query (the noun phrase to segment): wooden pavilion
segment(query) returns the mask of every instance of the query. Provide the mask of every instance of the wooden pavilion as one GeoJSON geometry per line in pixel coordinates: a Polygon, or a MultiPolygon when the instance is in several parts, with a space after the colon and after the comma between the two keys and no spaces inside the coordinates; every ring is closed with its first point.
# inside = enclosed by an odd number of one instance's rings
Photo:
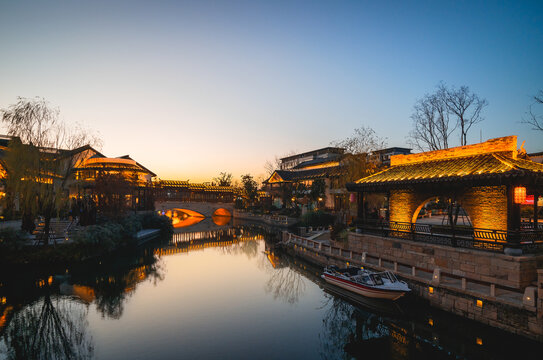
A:
{"type": "Polygon", "coordinates": [[[538,209],[538,199],[543,193],[543,165],[529,160],[523,151],[518,151],[516,135],[489,140],[483,143],[435,151],[391,157],[391,167],[347,185],[348,191],[358,192],[358,221],[362,231],[370,231],[378,229],[387,235],[460,246],[473,247],[502,251],[513,248],[515,253],[538,250],[543,247],[543,224],[539,223],[538,209]],[[469,229],[457,227],[451,222],[449,229],[439,229],[440,234],[434,226],[417,224],[418,215],[425,204],[436,197],[446,198],[453,204],[459,204],[469,216],[472,225],[469,229]],[[377,224],[368,218],[366,199],[367,194],[382,193],[388,200],[388,216],[377,224]],[[533,199],[533,210],[529,221],[521,221],[521,205],[526,206],[526,198],[533,199]]]}

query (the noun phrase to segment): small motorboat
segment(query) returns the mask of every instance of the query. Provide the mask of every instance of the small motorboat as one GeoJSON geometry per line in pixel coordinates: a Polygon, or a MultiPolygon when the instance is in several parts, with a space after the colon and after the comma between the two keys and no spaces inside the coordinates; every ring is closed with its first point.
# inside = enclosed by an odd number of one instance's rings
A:
{"type": "Polygon", "coordinates": [[[353,267],[343,268],[341,269],[334,265],[325,268],[322,277],[326,282],[357,294],[372,298],[396,300],[406,293],[411,291],[406,283],[397,279],[395,275],[390,271],[378,272],[374,272],[364,269],[353,267]]]}

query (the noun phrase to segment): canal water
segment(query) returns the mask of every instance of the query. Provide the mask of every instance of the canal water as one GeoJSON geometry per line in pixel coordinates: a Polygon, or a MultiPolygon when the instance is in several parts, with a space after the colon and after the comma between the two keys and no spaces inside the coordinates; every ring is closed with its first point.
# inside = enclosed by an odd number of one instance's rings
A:
{"type": "Polygon", "coordinates": [[[350,297],[324,285],[319,276],[321,271],[307,262],[272,249],[277,236],[268,230],[245,224],[221,224],[200,222],[197,228],[188,227],[177,229],[173,237],[156,241],[138,249],[95,262],[64,269],[38,269],[22,272],[3,268],[0,278],[0,359],[36,359],[40,358],[75,359],[478,359],[503,359],[540,354],[543,347],[539,344],[432,309],[415,299],[406,298],[396,304],[350,297]]]}

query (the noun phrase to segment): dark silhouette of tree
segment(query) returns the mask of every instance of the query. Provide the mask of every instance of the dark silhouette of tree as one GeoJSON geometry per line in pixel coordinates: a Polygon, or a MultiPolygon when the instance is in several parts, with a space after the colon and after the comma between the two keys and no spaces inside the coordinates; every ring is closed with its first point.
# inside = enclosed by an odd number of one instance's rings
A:
{"type": "Polygon", "coordinates": [[[367,154],[380,149],[385,148],[387,143],[386,138],[380,138],[370,126],[361,126],[360,128],[356,128],[353,135],[345,139],[331,142],[332,147],[333,146],[344,148],[347,153],[354,154],[367,154]]]}
{"type": "Polygon", "coordinates": [[[248,174],[241,176],[242,180],[242,184],[244,192],[245,195],[249,204],[250,205],[254,204],[257,198],[258,194],[258,189],[256,181],[254,180],[252,175],[248,174]]]}
{"type": "Polygon", "coordinates": [[[309,190],[310,190],[309,196],[312,201],[316,201],[320,198],[324,197],[325,193],[325,183],[324,179],[317,179],[312,182],[312,183],[309,190]]]}
{"type": "Polygon", "coordinates": [[[428,94],[417,101],[414,107],[414,111],[410,118],[413,120],[413,129],[410,134],[410,144],[415,148],[422,151],[427,150],[434,150],[445,149],[449,147],[449,139],[451,135],[455,130],[457,126],[451,126],[450,121],[450,115],[445,101],[446,97],[446,89],[439,86],[435,94],[428,94]]]}
{"type": "Polygon", "coordinates": [[[306,287],[305,278],[298,272],[293,270],[289,265],[285,267],[273,270],[270,277],[265,284],[265,291],[272,294],[274,299],[275,300],[279,299],[293,305],[298,302],[300,297],[305,293],[306,287]]]}
{"type": "Polygon", "coordinates": [[[467,135],[472,126],[484,120],[482,113],[483,109],[488,105],[487,101],[471,91],[468,86],[462,86],[458,88],[446,86],[443,82],[437,86],[435,93],[427,94],[416,102],[411,117],[413,121],[413,128],[408,137],[408,142],[415,148],[421,151],[430,151],[449,148],[451,136],[458,130],[460,139],[460,145],[467,145],[467,135]]]}
{"type": "Polygon", "coordinates": [[[488,104],[487,100],[479,97],[477,94],[471,92],[468,86],[462,86],[457,89],[453,87],[449,89],[444,85],[440,85],[445,99],[445,103],[450,113],[456,117],[457,123],[460,130],[460,140],[461,146],[467,145],[467,135],[472,126],[484,120],[482,116],[482,111],[488,104]]]}
{"type": "Polygon", "coordinates": [[[129,209],[129,205],[127,201],[127,197],[132,194],[133,189],[133,185],[130,179],[125,178],[122,174],[105,172],[99,172],[96,177],[93,192],[97,199],[97,212],[111,218],[118,218],[123,216],[129,209]]]}
{"type": "Polygon", "coordinates": [[[8,347],[7,352],[7,359],[88,359],[92,358],[94,350],[92,339],[88,333],[87,309],[82,303],[77,303],[70,299],[61,297],[52,297],[47,293],[41,300],[25,307],[14,315],[4,332],[3,337],[5,343],[8,347]]]}
{"type": "Polygon", "coordinates": [[[523,123],[531,125],[533,130],[543,131],[543,112],[539,113],[533,108],[538,107],[540,112],[543,107],[543,90],[540,90],[538,94],[533,97],[534,101],[530,106],[528,113],[528,119],[523,120],[523,123]]]}
{"type": "Polygon", "coordinates": [[[221,172],[218,177],[213,178],[213,181],[216,185],[221,186],[231,186],[232,182],[232,174],[230,173],[225,172],[221,172]]]}

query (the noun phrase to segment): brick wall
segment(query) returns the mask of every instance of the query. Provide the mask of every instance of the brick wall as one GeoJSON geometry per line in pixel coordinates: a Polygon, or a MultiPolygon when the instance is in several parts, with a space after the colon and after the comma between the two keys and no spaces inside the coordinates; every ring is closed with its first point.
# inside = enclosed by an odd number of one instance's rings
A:
{"type": "Polygon", "coordinates": [[[390,190],[389,208],[391,221],[406,222],[411,222],[414,214],[418,207],[428,198],[427,194],[417,192],[407,189],[400,190],[390,190]]]}
{"type": "Polygon", "coordinates": [[[457,147],[441,150],[405,155],[395,155],[391,157],[391,166],[413,163],[436,160],[443,159],[448,159],[458,157],[478,155],[498,152],[510,157],[516,158],[517,152],[517,136],[509,136],[489,140],[482,143],[457,147]]]}
{"type": "Polygon", "coordinates": [[[467,212],[474,228],[478,228],[498,230],[507,230],[507,193],[506,186],[484,186],[482,187],[474,187],[465,191],[460,200],[461,205],[467,212]]]}

